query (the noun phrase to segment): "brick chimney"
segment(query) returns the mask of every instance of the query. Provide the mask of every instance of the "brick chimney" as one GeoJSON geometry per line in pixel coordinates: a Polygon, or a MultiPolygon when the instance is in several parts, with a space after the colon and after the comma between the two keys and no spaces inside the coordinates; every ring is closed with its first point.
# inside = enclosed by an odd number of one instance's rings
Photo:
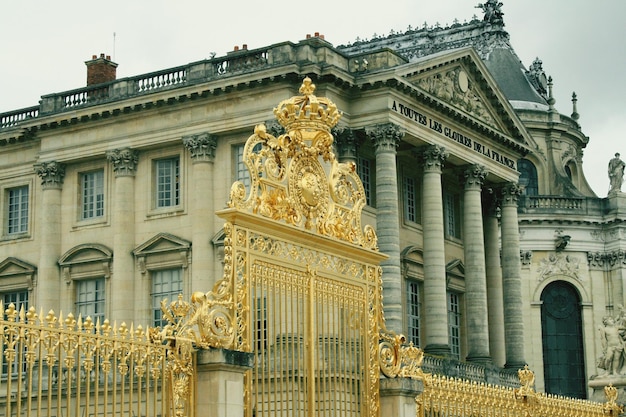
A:
{"type": "Polygon", "coordinates": [[[111,59],[109,55],[100,54],[100,57],[93,55],[91,60],[85,62],[87,69],[87,86],[113,81],[116,79],[116,69],[118,64],[111,61],[111,59]]]}

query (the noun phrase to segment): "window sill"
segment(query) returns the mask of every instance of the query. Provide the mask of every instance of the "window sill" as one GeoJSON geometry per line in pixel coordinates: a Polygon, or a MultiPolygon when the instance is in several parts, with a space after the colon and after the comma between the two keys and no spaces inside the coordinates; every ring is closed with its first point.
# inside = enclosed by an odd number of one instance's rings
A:
{"type": "Polygon", "coordinates": [[[154,209],[147,213],[146,218],[151,219],[156,219],[169,217],[178,216],[185,214],[184,208],[180,206],[172,206],[174,207],[169,207],[154,209]]]}

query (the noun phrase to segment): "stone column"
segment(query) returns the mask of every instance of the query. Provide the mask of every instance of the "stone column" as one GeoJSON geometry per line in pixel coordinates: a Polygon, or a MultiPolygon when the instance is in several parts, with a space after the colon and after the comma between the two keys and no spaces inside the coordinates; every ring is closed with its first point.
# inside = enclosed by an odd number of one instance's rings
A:
{"type": "Polygon", "coordinates": [[[510,183],[502,189],[502,218],[501,222],[502,246],[503,294],[505,332],[506,368],[517,369],[523,368],[526,363],[524,356],[524,336],[522,290],[521,275],[520,250],[518,217],[517,213],[518,205],[518,198],[521,193],[521,187],[514,183],[510,183]]]}
{"type": "Polygon", "coordinates": [[[217,144],[217,138],[207,133],[188,136],[182,138],[184,145],[188,150],[192,159],[193,177],[190,211],[193,226],[192,241],[193,255],[191,281],[189,287],[191,292],[196,291],[208,292],[212,289],[216,279],[213,273],[213,257],[211,241],[214,231],[213,182],[213,166],[217,144]]]}
{"type": "Polygon", "coordinates": [[[42,191],[42,200],[39,210],[40,216],[38,220],[40,229],[40,249],[35,302],[36,306],[46,312],[51,309],[56,309],[59,303],[60,295],[60,285],[61,279],[58,262],[62,249],[62,216],[61,203],[62,187],[65,174],[65,166],[55,161],[37,164],[33,167],[41,179],[42,191]]]}
{"type": "Polygon", "coordinates": [[[337,150],[338,161],[344,163],[352,162],[357,165],[357,149],[359,142],[354,131],[354,130],[346,128],[335,128],[333,131],[333,135],[335,139],[335,146],[337,150]]]}
{"type": "Polygon", "coordinates": [[[450,354],[450,350],[448,333],[446,279],[446,263],[445,258],[443,208],[442,184],[441,180],[443,163],[448,156],[447,151],[442,146],[433,145],[427,147],[423,154],[424,169],[422,197],[423,201],[422,209],[424,252],[424,325],[425,329],[424,352],[433,354],[446,356],[450,354]]]}
{"type": "Polygon", "coordinates": [[[108,298],[112,294],[116,294],[116,301],[108,303],[110,307],[110,321],[115,320],[119,323],[124,322],[129,323],[134,320],[134,303],[126,300],[134,300],[134,290],[135,276],[134,259],[132,253],[135,247],[135,209],[134,205],[135,197],[134,179],[138,160],[138,152],[129,148],[110,150],[106,153],[107,159],[112,163],[115,176],[115,184],[113,196],[113,211],[111,217],[113,233],[113,246],[114,250],[113,269],[111,279],[111,294],[107,294],[108,298]],[[124,294],[123,298],[117,298],[124,294]]]}
{"type": "Polygon", "coordinates": [[[487,298],[486,275],[484,235],[482,215],[481,190],[486,174],[485,168],[480,165],[473,165],[464,171],[465,185],[463,219],[466,295],[467,329],[468,351],[467,362],[490,363],[491,359],[489,348],[489,332],[487,298]]]}
{"type": "Polygon", "coordinates": [[[504,321],[503,319],[504,313],[502,283],[502,272],[500,258],[500,239],[498,217],[498,202],[494,193],[490,192],[486,197],[483,205],[485,213],[484,222],[484,230],[486,269],[487,291],[488,318],[489,322],[489,335],[490,351],[494,364],[501,368],[505,363],[504,321]]]}
{"type": "Polygon", "coordinates": [[[372,139],[375,146],[376,162],[376,222],[379,250],[390,257],[381,263],[383,272],[382,276],[383,284],[383,303],[387,329],[399,333],[403,333],[402,302],[402,278],[400,264],[399,219],[396,155],[396,150],[404,133],[394,124],[383,124],[367,130],[368,136],[372,139]]]}

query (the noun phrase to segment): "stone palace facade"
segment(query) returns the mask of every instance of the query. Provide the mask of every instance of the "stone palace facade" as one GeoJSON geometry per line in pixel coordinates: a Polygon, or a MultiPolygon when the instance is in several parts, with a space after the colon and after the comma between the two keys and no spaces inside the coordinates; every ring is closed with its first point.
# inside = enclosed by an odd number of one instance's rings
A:
{"type": "Polygon", "coordinates": [[[223,222],[214,213],[225,207],[233,181],[249,182],[249,172],[242,159],[244,143],[258,123],[278,131],[271,109],[281,100],[293,96],[307,75],[315,82],[317,95],[331,98],[344,114],[334,132],[337,159],[355,162],[368,199],[363,221],[376,229],[380,251],[389,257],[383,263],[383,298],[387,328],[405,334],[429,356],[494,369],[518,370],[526,364],[537,373],[537,390],[584,398],[592,397],[594,388],[622,381],[623,351],[621,309],[626,302],[626,227],[626,198],[618,185],[604,198],[596,197],[583,176],[582,153],[589,140],[579,126],[574,96],[571,115],[561,114],[554,106],[551,83],[538,59],[526,67],[513,52],[498,3],[486,1],[482,18],[445,27],[426,27],[337,47],[316,33],[297,43],[286,42],[249,50],[245,45],[223,56],[117,80],[115,63],[104,54],[87,61],[88,86],[41,97],[40,105],[0,114],[0,293],[4,302],[152,326],[161,324],[160,300],[210,289],[223,273],[223,222]],[[606,344],[614,330],[622,347],[606,344]]]}

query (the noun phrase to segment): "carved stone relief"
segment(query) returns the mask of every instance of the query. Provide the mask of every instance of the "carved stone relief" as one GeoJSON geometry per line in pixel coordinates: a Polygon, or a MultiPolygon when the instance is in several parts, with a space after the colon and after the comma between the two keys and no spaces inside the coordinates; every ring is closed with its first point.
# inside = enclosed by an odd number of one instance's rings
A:
{"type": "Polygon", "coordinates": [[[429,77],[422,78],[414,81],[418,86],[434,96],[463,110],[491,126],[496,127],[495,121],[489,112],[482,99],[477,93],[475,84],[462,67],[459,66],[455,68],[450,68],[429,77]]]}
{"type": "Polygon", "coordinates": [[[550,277],[556,275],[560,275],[569,277],[581,282],[583,281],[580,275],[580,266],[581,260],[571,255],[567,255],[552,253],[539,262],[538,273],[538,281],[541,282],[550,277]]]}

